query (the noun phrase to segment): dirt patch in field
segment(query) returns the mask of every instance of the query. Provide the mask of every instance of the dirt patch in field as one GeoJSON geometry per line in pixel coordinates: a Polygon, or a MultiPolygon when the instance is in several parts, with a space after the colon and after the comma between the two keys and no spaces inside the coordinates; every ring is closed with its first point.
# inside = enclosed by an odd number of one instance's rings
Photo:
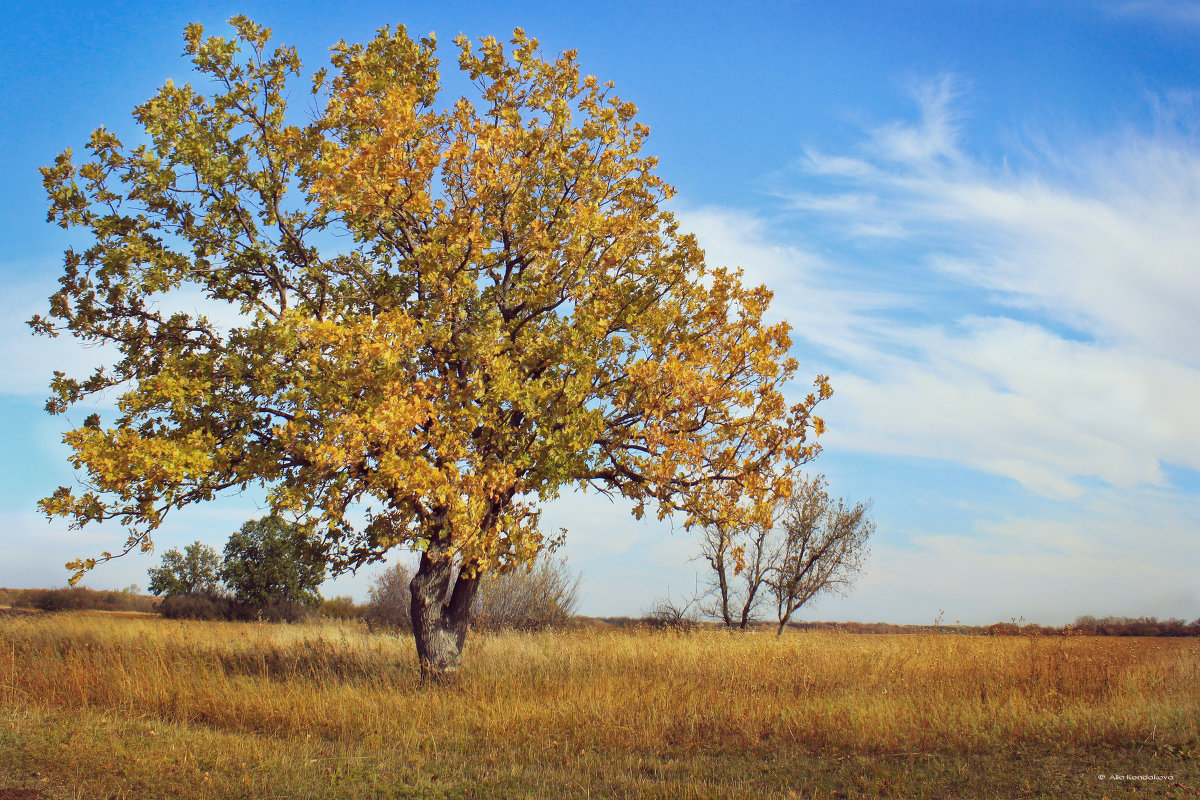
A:
{"type": "Polygon", "coordinates": [[[37,789],[15,788],[9,788],[0,786],[0,800],[38,800],[43,796],[37,789]]]}

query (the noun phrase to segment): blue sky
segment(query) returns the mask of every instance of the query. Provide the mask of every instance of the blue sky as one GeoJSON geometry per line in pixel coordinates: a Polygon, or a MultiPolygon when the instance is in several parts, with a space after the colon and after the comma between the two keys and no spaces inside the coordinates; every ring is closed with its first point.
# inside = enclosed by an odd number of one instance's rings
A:
{"type": "MultiPolygon", "coordinates": [[[[613,81],[653,130],[648,147],[679,194],[672,207],[716,263],[737,264],[776,291],[775,315],[792,322],[802,375],[829,372],[837,393],[822,411],[831,426],[818,464],[838,493],[873,501],[878,528],[867,567],[849,597],[824,599],[801,612],[804,618],[927,623],[939,615],[977,624],[1016,618],[1061,624],[1082,613],[1200,617],[1200,401],[1200,3],[1170,2],[369,3],[348,1],[335,5],[307,3],[11,3],[0,36],[4,191],[0,211],[8,236],[0,255],[0,405],[5,421],[0,444],[0,586],[62,585],[66,559],[116,547],[125,537],[116,529],[69,532],[38,517],[35,500],[72,479],[59,438],[65,422],[41,411],[51,369],[79,369],[101,356],[64,340],[35,340],[22,322],[43,309],[60,270],[65,233],[47,223],[37,168],[102,124],[135,139],[129,112],[167,79],[189,80],[181,39],[183,25],[198,20],[215,33],[237,12],[266,25],[315,69],[338,38],[361,42],[382,24],[405,24],[412,33],[504,35],[521,25],[549,52],[575,47],[585,71],[613,81]]],[[[696,591],[695,541],[663,525],[635,522],[624,507],[592,495],[562,499],[547,509],[545,521],[569,528],[567,555],[584,576],[585,614],[638,614],[668,592],[676,599],[696,591]]],[[[217,544],[259,509],[244,495],[181,514],[157,538],[160,550],[199,539],[217,544]]],[[[84,582],[96,587],[142,584],[158,557],[137,554],[101,567],[84,582]]],[[[326,584],[325,593],[365,596],[368,570],[326,584]]]]}

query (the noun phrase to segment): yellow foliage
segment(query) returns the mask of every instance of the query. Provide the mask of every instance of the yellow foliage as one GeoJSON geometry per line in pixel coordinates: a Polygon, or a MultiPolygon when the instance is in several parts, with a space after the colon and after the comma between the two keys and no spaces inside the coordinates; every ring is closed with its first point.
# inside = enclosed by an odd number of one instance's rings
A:
{"type": "Polygon", "coordinates": [[[129,151],[103,129],[92,136],[90,160],[76,169],[69,151],[44,172],[54,220],[90,230],[96,243],[83,253],[68,252],[63,289],[52,298],[52,319],[33,321],[40,331],[110,342],[121,352],[111,369],[84,381],[58,376],[50,410],[60,411],[100,390],[119,388],[120,415],[112,427],[86,426],[66,434],[75,462],[96,489],[83,496],[62,488],[42,508],[80,524],[117,517],[133,530],[128,546],[144,544],[167,512],[229,488],[264,485],[273,510],[294,516],[325,536],[334,568],[358,567],[396,545],[437,549],[474,572],[527,561],[543,546],[537,503],[581,484],[617,492],[664,517],[679,511],[686,524],[745,516],[790,488],[789,471],[814,457],[823,424],[812,411],[831,391],[824,375],[804,402],[789,405],[781,392],[797,371],[787,323],[766,324],[771,291],[743,285],[740,270],[707,266],[701,249],[661,204],[673,194],[642,150],[649,131],[609,85],[581,75],[573,51],[545,59],[534,40],[518,29],[507,48],[495,39],[456,39],[459,65],[478,89],[473,99],[440,100],[436,42],[383,28],[368,44],[335,46],[331,72],[313,82],[320,117],[304,126],[286,125],[286,79],[301,68],[292,50],[266,51],[269,31],[236,17],[237,39],[205,38],[198,25],[188,29],[188,49],[197,67],[225,87],[210,97],[170,83],[136,112],[152,143],[129,151]],[[165,293],[189,286],[243,314],[230,329],[198,315],[150,312],[165,293]],[[346,512],[361,503],[372,507],[369,525],[355,527],[346,512]],[[127,216],[105,210],[121,197],[148,211],[127,216]]]}

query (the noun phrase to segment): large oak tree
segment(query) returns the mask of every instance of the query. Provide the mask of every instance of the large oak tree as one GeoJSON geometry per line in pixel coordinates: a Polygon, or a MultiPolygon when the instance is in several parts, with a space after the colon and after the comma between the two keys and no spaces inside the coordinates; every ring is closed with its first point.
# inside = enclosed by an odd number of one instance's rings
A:
{"type": "MultiPolygon", "coordinates": [[[[211,89],[168,83],[134,112],[148,143],[129,148],[103,127],[91,135],[85,160],[65,151],[44,173],[52,221],[91,233],[87,248],[67,250],[61,288],[33,329],[111,346],[112,363],[88,376],[55,375],[48,409],[56,414],[98,393],[118,394],[118,414],[104,423],[95,414],[65,436],[84,485],[59,488],[41,508],[78,526],[114,518],[131,531],[124,552],[149,543],[169,511],[251,485],[265,487],[271,511],[297,521],[323,541],[332,570],[353,569],[401,546],[422,551],[411,600],[418,655],[426,672],[454,670],[460,662],[468,612],[481,574],[529,562],[547,543],[538,527],[538,505],[573,487],[594,487],[689,524],[746,513],[787,489],[789,468],[813,458],[821,425],[813,407],[831,392],[823,376],[805,401],[789,406],[780,389],[794,374],[788,325],[763,322],[771,292],[742,285],[739,271],[707,266],[700,248],[662,206],[672,193],[642,149],[648,130],[608,84],[581,74],[573,51],[548,60],[520,29],[507,49],[495,39],[456,39],[458,63],[476,89],[472,99],[442,100],[434,40],[384,28],[366,45],[341,43],[291,109],[288,82],[301,74],[294,48],[269,49],[269,31],[237,16],[235,38],[206,37],[198,24],[186,31],[186,51],[211,89]],[[223,315],[171,311],[198,294],[223,315]]],[[[82,572],[113,554],[67,565],[82,572]]]]}

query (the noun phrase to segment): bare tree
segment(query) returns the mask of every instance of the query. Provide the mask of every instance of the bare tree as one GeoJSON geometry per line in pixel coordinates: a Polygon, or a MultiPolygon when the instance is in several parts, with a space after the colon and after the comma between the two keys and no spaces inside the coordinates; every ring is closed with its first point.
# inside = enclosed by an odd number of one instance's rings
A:
{"type": "Polygon", "coordinates": [[[766,582],[775,603],[778,622],[777,636],[782,633],[793,613],[814,597],[822,593],[846,591],[860,570],[868,553],[867,542],[876,526],[869,516],[870,501],[851,504],[842,498],[829,497],[827,480],[818,475],[798,482],[785,506],[781,522],[776,526],[779,536],[766,582]]]}
{"type": "Polygon", "coordinates": [[[734,627],[731,605],[735,602],[733,596],[736,588],[731,585],[731,572],[737,572],[731,568],[736,559],[734,539],[730,528],[722,524],[708,524],[701,529],[701,558],[707,561],[712,572],[712,583],[710,591],[715,597],[714,604],[702,606],[702,612],[708,617],[719,620],[728,627],[734,627]]]}
{"type": "Polygon", "coordinates": [[[870,502],[851,504],[841,498],[830,498],[826,478],[819,475],[798,479],[789,498],[778,503],[768,521],[737,528],[716,524],[703,527],[700,556],[708,563],[712,573],[711,602],[704,610],[708,616],[743,631],[755,622],[762,607],[771,601],[778,621],[777,633],[781,633],[794,612],[818,594],[845,590],[858,572],[868,552],[865,544],[876,527],[869,517],[870,502]]]}
{"type": "Polygon", "coordinates": [[[714,602],[704,607],[703,613],[731,628],[747,629],[757,618],[757,613],[764,599],[762,591],[770,564],[771,525],[753,525],[741,530],[718,523],[704,527],[701,536],[701,555],[709,564],[713,574],[711,593],[714,597],[714,602]]]}

